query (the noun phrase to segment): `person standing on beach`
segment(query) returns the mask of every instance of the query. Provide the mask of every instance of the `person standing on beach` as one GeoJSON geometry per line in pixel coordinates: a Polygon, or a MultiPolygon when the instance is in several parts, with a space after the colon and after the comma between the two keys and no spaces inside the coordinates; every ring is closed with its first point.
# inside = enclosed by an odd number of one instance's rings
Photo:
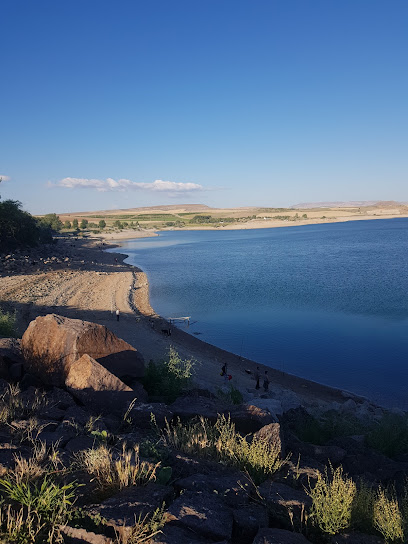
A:
{"type": "Polygon", "coordinates": [[[265,371],[263,387],[265,392],[268,392],[269,388],[269,382],[270,384],[268,373],[268,371],[265,371]]]}
{"type": "Polygon", "coordinates": [[[224,376],[227,374],[227,365],[225,362],[221,369],[221,374],[219,375],[224,376]]]}
{"type": "Polygon", "coordinates": [[[119,323],[120,313],[119,309],[118,308],[116,311],[116,319],[119,323]]]}
{"type": "Polygon", "coordinates": [[[260,370],[258,366],[254,374],[254,377],[256,381],[256,385],[255,387],[257,390],[260,389],[260,370]]]}

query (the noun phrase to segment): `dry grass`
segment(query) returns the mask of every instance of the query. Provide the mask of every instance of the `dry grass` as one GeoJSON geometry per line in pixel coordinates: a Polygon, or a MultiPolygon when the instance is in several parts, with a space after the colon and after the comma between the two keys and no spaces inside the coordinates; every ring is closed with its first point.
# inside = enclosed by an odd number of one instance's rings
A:
{"type": "Polygon", "coordinates": [[[144,485],[156,479],[156,472],[160,463],[154,464],[145,461],[141,461],[139,455],[139,446],[137,445],[132,449],[127,449],[124,443],[121,453],[115,458],[112,449],[104,445],[77,453],[75,457],[77,466],[89,473],[97,482],[100,489],[104,491],[117,489],[120,490],[125,487],[137,485],[144,485]]]}
{"type": "Polygon", "coordinates": [[[236,431],[234,424],[229,417],[219,415],[214,426],[202,417],[183,425],[180,420],[172,426],[167,421],[162,436],[165,444],[176,449],[189,453],[214,458],[226,464],[232,465],[249,473],[254,480],[259,481],[276,472],[283,466],[287,459],[281,460],[280,455],[280,447],[265,440],[260,440],[254,437],[250,442],[236,431]]]}

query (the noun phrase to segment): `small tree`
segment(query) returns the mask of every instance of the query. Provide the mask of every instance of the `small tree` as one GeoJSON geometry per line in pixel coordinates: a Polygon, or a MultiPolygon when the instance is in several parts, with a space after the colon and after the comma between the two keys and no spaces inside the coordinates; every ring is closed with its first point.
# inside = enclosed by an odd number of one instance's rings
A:
{"type": "Polygon", "coordinates": [[[71,222],[67,220],[64,223],[64,229],[71,229],[71,222]]]}
{"type": "Polygon", "coordinates": [[[88,220],[86,219],[82,219],[80,226],[81,229],[86,229],[88,225],[88,220]]]}
{"type": "Polygon", "coordinates": [[[105,219],[104,221],[103,219],[99,221],[99,226],[102,230],[103,229],[107,226],[106,225],[105,219]]]}
{"type": "Polygon", "coordinates": [[[74,219],[72,223],[72,225],[74,229],[78,229],[78,220],[76,219],[74,219]]]}
{"type": "Polygon", "coordinates": [[[52,214],[47,214],[40,218],[40,224],[46,227],[48,227],[55,231],[58,231],[62,229],[63,225],[62,221],[60,220],[59,216],[54,213],[50,213],[52,214]]]}

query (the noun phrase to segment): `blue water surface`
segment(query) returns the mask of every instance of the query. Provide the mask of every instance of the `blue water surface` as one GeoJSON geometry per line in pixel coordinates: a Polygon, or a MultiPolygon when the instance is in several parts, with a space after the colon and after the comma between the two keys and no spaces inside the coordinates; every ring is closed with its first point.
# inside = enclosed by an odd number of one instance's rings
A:
{"type": "Polygon", "coordinates": [[[383,405],[408,409],[408,219],[391,219],[269,229],[161,232],[160,237],[128,241],[123,244],[129,263],[139,266],[147,273],[150,285],[150,298],[152,307],[164,317],[191,316],[194,323],[187,330],[201,339],[235,353],[300,376],[367,396],[383,405]]]}

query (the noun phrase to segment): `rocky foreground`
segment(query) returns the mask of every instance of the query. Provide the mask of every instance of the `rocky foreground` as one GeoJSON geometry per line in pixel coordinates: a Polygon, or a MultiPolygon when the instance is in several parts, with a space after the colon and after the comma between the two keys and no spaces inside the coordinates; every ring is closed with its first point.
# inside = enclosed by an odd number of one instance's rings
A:
{"type": "Polygon", "coordinates": [[[330,465],[331,475],[339,466],[356,482],[365,481],[366,490],[393,484],[396,493],[402,491],[408,467],[408,457],[401,451],[392,459],[368,445],[366,431],[383,417],[382,411],[368,404],[358,404],[352,399],[323,414],[314,414],[298,405],[275,413],[273,399],[259,397],[256,406],[225,389],[217,395],[190,383],[176,398],[159,387],[159,376],[147,385],[146,376],[150,371],[139,352],[103,326],[52,314],[38,318],[29,325],[21,340],[0,339],[0,473],[0,489],[4,499],[0,524],[6,542],[53,542],[111,544],[147,542],[173,544],[235,543],[240,544],[383,543],[379,526],[369,524],[365,515],[346,520],[332,531],[317,521],[316,500],[312,492],[330,465]],[[36,502],[30,505],[13,491],[28,486],[35,496],[43,482],[52,490],[66,486],[64,500],[55,504],[53,517],[36,502]],[[7,530],[14,512],[18,512],[35,527],[25,539],[13,540],[7,530]],[[33,510],[39,511],[43,523],[34,524],[33,510]]]}

